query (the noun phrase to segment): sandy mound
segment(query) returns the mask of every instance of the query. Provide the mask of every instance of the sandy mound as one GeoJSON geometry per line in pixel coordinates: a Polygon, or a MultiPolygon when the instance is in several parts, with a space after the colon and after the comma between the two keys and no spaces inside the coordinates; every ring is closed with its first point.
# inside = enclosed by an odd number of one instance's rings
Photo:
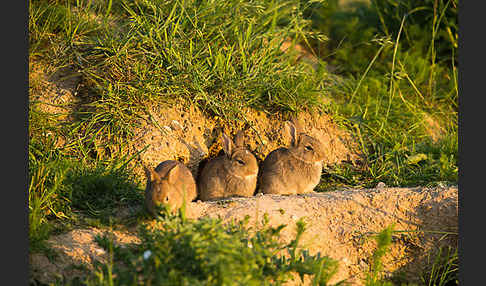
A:
{"type": "MultiPolygon", "coordinates": [[[[350,190],[294,196],[260,195],[250,198],[236,198],[219,202],[191,202],[189,216],[194,219],[202,217],[219,217],[225,222],[243,219],[246,215],[250,215],[250,225],[258,225],[264,214],[268,214],[270,225],[275,226],[283,224],[287,225],[281,233],[281,240],[288,243],[295,235],[295,221],[302,219],[306,222],[307,228],[302,237],[301,246],[310,250],[311,254],[320,253],[340,261],[339,272],[334,276],[332,282],[346,279],[354,285],[359,285],[363,274],[368,271],[369,259],[376,246],[371,235],[394,223],[395,229],[409,231],[395,234],[392,247],[384,258],[385,272],[390,274],[400,272],[410,281],[417,281],[419,274],[428,267],[427,259],[429,255],[433,258],[439,246],[457,246],[458,221],[458,189],[454,187],[438,187],[434,188],[385,188],[361,190],[350,190]],[[444,235],[447,231],[455,234],[444,235]]],[[[45,283],[58,276],[71,278],[83,272],[71,265],[86,265],[86,269],[92,269],[93,260],[105,261],[107,255],[93,240],[95,235],[100,234],[102,230],[92,229],[77,230],[49,239],[49,244],[60,256],[52,261],[40,254],[31,255],[32,276],[45,283]]],[[[113,232],[118,243],[139,243],[138,239],[135,235],[121,232],[113,232]]]]}
{"type": "Polygon", "coordinates": [[[220,218],[224,221],[241,220],[247,215],[251,217],[250,224],[262,218],[264,213],[268,213],[271,226],[283,224],[289,225],[282,231],[282,240],[289,243],[295,234],[295,222],[301,218],[306,222],[308,227],[302,238],[302,246],[310,250],[311,254],[320,252],[340,261],[340,268],[333,282],[346,279],[358,286],[363,273],[368,271],[368,260],[377,244],[368,236],[379,231],[394,223],[395,229],[408,231],[396,237],[392,248],[384,259],[385,272],[390,273],[400,271],[411,281],[417,281],[417,274],[425,269],[428,254],[434,256],[438,246],[453,245],[457,244],[457,235],[449,235],[444,238],[444,232],[458,233],[458,188],[382,188],[366,190],[353,190],[295,196],[258,195],[249,199],[233,199],[224,204],[213,202],[199,202],[193,204],[191,216],[196,217],[207,216],[220,218]]]}

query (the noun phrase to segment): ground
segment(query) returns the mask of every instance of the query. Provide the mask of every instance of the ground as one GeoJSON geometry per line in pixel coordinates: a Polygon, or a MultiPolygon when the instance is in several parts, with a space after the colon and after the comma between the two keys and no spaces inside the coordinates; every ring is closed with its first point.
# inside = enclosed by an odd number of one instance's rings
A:
{"type": "MultiPolygon", "coordinates": [[[[295,236],[295,222],[302,218],[306,222],[307,228],[302,238],[301,247],[308,249],[311,254],[321,253],[339,261],[339,270],[330,283],[345,279],[353,285],[362,285],[363,276],[368,270],[370,258],[377,245],[371,237],[393,223],[395,231],[405,231],[394,234],[392,246],[384,258],[385,271],[386,275],[400,275],[410,282],[417,282],[418,277],[429,265],[429,261],[442,246],[453,246],[457,244],[458,222],[458,189],[454,187],[418,188],[392,188],[382,187],[374,189],[349,190],[303,195],[284,196],[274,195],[260,195],[250,198],[237,198],[216,202],[192,202],[188,209],[188,218],[193,219],[204,217],[221,218],[225,223],[234,220],[242,220],[246,215],[250,216],[249,226],[258,228],[264,213],[268,214],[269,225],[276,226],[283,224],[287,225],[281,233],[280,240],[287,243],[295,236]]],[[[89,227],[50,237],[48,243],[58,256],[49,260],[45,255],[37,253],[30,256],[33,277],[40,282],[47,283],[61,277],[72,279],[77,276],[82,277],[93,268],[94,261],[107,262],[108,254],[95,242],[95,237],[106,232],[110,233],[116,245],[124,245],[141,243],[135,232],[136,227],[122,231],[89,227]]],[[[147,220],[149,228],[151,220],[147,220]]],[[[294,283],[299,284],[298,278],[294,283]]]]}

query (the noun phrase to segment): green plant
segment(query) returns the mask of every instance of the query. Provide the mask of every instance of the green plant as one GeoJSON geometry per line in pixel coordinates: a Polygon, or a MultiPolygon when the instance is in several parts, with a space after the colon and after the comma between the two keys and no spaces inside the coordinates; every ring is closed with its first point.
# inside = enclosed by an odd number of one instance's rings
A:
{"type": "Polygon", "coordinates": [[[65,181],[66,189],[66,196],[71,200],[73,208],[86,211],[90,214],[97,217],[105,217],[108,215],[113,215],[114,211],[124,205],[136,205],[141,204],[143,196],[139,190],[134,177],[129,174],[126,170],[100,164],[90,168],[76,164],[73,164],[71,169],[65,181]]]}
{"type": "Polygon", "coordinates": [[[457,248],[445,247],[440,247],[433,260],[430,264],[432,265],[428,273],[421,276],[422,283],[425,285],[432,286],[458,285],[458,274],[459,260],[458,255],[457,248]]]}
{"type": "MultiPolygon", "coordinates": [[[[322,57],[337,67],[339,72],[355,76],[363,72],[369,61],[383,45],[384,40],[396,38],[401,32],[400,49],[418,54],[422,59],[427,59],[429,65],[447,62],[452,58],[457,65],[457,42],[458,38],[457,19],[457,0],[428,0],[424,1],[404,0],[397,1],[385,0],[374,0],[369,2],[355,1],[345,4],[339,4],[337,0],[333,0],[324,5],[320,5],[309,17],[313,22],[314,28],[325,33],[329,38],[324,47],[319,46],[318,49],[323,50],[322,57]]],[[[388,72],[392,49],[389,45],[383,52],[378,53],[378,60],[372,73],[388,72]]]]}
{"type": "Polygon", "coordinates": [[[66,218],[66,214],[62,210],[65,203],[62,198],[58,198],[59,194],[60,185],[64,177],[64,170],[58,172],[54,172],[45,166],[42,166],[35,170],[31,174],[30,178],[28,202],[29,208],[29,235],[30,247],[34,250],[39,249],[41,242],[47,238],[51,229],[48,223],[48,219],[54,217],[59,219],[66,218]]]}
{"type": "Polygon", "coordinates": [[[362,160],[355,165],[342,164],[330,167],[322,177],[327,181],[320,186],[323,191],[339,185],[350,185],[372,187],[381,181],[393,186],[417,186],[439,181],[455,183],[458,177],[457,156],[457,70],[455,66],[456,49],[450,46],[448,59],[442,51],[438,62],[431,50],[446,40],[435,37],[455,21],[454,1],[445,1],[432,7],[432,1],[427,1],[422,5],[415,1],[373,1],[369,4],[361,2],[342,7],[333,2],[316,12],[331,16],[319,24],[330,34],[328,61],[341,75],[325,89],[333,100],[326,110],[344,127],[352,132],[363,155],[362,160]],[[422,38],[411,32],[416,25],[421,27],[422,38]],[[400,9],[392,10],[390,5],[399,5],[400,9]]]}
{"type": "Polygon", "coordinates": [[[390,281],[385,281],[382,276],[383,269],[382,258],[387,252],[391,244],[392,240],[392,236],[394,225],[390,225],[374,237],[377,243],[376,249],[373,253],[371,260],[370,268],[370,272],[366,273],[365,284],[367,286],[391,286],[393,285],[390,281]]]}
{"type": "Polygon", "coordinates": [[[75,161],[60,158],[54,161],[37,163],[31,163],[29,193],[29,236],[32,243],[46,238],[51,228],[49,222],[52,220],[73,219],[72,209],[82,211],[86,214],[101,219],[106,222],[115,214],[118,208],[128,205],[141,204],[143,196],[133,178],[127,170],[115,168],[101,164],[85,165],[75,161]]]}
{"type": "MultiPolygon", "coordinates": [[[[285,224],[275,228],[267,226],[265,220],[259,230],[253,230],[247,226],[248,219],[239,223],[222,224],[220,220],[206,218],[195,221],[182,221],[181,216],[172,216],[168,214],[164,218],[160,217],[157,222],[158,228],[151,230],[144,228],[140,229],[142,244],[130,250],[115,248],[115,257],[119,257],[128,267],[113,266],[114,275],[109,278],[108,265],[101,266],[97,278],[91,281],[89,285],[100,285],[153,284],[178,285],[279,285],[291,278],[291,272],[302,276],[309,275],[313,280],[315,285],[327,285],[330,278],[337,270],[337,262],[320,254],[313,256],[298,247],[300,237],[306,226],[301,221],[297,225],[297,234],[295,240],[286,245],[277,241],[278,237],[285,224]],[[287,252],[288,256],[280,254],[287,252]]],[[[101,237],[101,242],[106,248],[110,241],[101,237]]]]}
{"type": "Polygon", "coordinates": [[[434,64],[436,59],[440,60],[449,59],[451,55],[457,55],[458,39],[457,10],[458,0],[430,0],[420,1],[402,0],[398,1],[382,0],[373,0],[374,6],[379,16],[381,24],[380,30],[387,35],[396,34],[399,29],[402,18],[406,16],[407,25],[403,32],[404,34],[403,44],[405,44],[407,49],[413,48],[420,48],[424,54],[427,54],[434,64]]]}
{"type": "MultiPolygon", "coordinates": [[[[29,127],[31,138],[29,146],[29,187],[28,191],[29,205],[29,240],[34,248],[47,238],[54,226],[51,222],[56,221],[68,221],[73,219],[73,209],[79,210],[96,217],[106,220],[121,206],[132,204],[141,204],[142,196],[132,172],[127,166],[131,158],[123,158],[107,162],[94,161],[86,158],[81,162],[69,156],[69,152],[55,146],[57,139],[50,121],[36,120],[29,127]]],[[[35,117],[39,115],[35,112],[30,112],[31,116],[35,117]]]]}

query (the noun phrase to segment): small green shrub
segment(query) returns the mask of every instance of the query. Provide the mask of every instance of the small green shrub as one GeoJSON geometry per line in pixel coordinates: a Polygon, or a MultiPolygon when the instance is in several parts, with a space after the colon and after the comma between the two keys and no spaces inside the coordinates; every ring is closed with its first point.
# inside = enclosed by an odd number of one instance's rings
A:
{"type": "MultiPolygon", "coordinates": [[[[158,220],[159,229],[153,230],[141,228],[140,233],[142,240],[141,245],[131,249],[114,247],[115,260],[120,259],[126,267],[111,265],[103,265],[95,278],[87,284],[92,285],[133,285],[137,284],[176,285],[279,285],[291,278],[291,273],[298,273],[301,277],[308,275],[314,281],[314,285],[328,285],[328,281],[337,270],[338,262],[320,254],[313,256],[298,247],[300,237],[306,226],[301,222],[297,223],[297,236],[288,246],[278,242],[279,233],[285,226],[285,224],[275,228],[266,226],[266,221],[258,231],[248,228],[247,221],[223,225],[220,220],[207,218],[194,221],[183,221],[180,216],[168,216],[158,220]],[[288,256],[277,254],[281,251],[287,252],[288,256]]],[[[105,248],[113,247],[106,238],[99,238],[105,248]]]]}

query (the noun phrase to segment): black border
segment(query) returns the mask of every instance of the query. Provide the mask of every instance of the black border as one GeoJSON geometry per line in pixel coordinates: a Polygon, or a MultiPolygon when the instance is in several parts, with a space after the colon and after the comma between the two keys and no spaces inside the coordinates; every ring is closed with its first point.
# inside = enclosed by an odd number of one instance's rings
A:
{"type": "Polygon", "coordinates": [[[480,197],[484,195],[484,169],[480,164],[485,161],[478,155],[484,148],[485,142],[481,134],[485,129],[484,109],[485,105],[480,102],[485,90],[484,84],[486,80],[483,72],[484,66],[481,61],[484,57],[485,46],[483,42],[484,34],[484,10],[479,4],[485,3],[481,1],[475,1],[459,0],[458,7],[459,41],[458,54],[459,68],[459,92],[458,141],[458,160],[459,176],[458,180],[459,212],[459,243],[458,247],[459,261],[459,285],[484,285],[484,256],[480,248],[484,243],[484,237],[482,231],[484,224],[484,217],[485,201],[480,197]],[[463,3],[468,2],[469,6],[463,3]]]}
{"type": "Polygon", "coordinates": [[[6,128],[2,131],[3,153],[7,154],[2,162],[4,178],[3,182],[8,182],[7,187],[3,186],[3,216],[4,220],[3,229],[3,247],[6,251],[3,254],[4,265],[2,273],[1,285],[29,285],[28,197],[28,76],[29,72],[28,53],[28,14],[29,0],[25,1],[12,1],[5,5],[1,24],[4,32],[2,36],[3,58],[3,73],[2,80],[7,86],[2,89],[4,104],[3,121],[6,128]]]}

